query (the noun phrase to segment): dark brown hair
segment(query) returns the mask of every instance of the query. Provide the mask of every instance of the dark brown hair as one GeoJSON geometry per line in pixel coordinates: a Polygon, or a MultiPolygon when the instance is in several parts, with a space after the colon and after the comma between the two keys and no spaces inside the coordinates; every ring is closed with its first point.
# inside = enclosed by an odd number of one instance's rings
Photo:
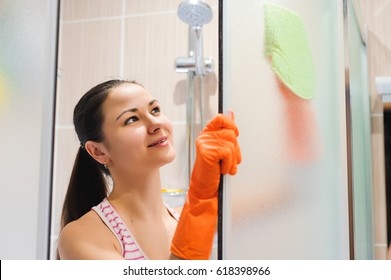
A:
{"type": "Polygon", "coordinates": [[[104,119],[102,111],[102,106],[110,91],[114,88],[126,83],[139,84],[135,81],[117,80],[110,80],[97,85],[88,91],[79,101],[75,107],[73,117],[74,126],[78,137],[80,141],[80,146],[74,164],[62,211],[61,222],[61,228],[73,221],[78,219],[89,211],[94,206],[100,203],[108,195],[108,190],[104,174],[109,175],[108,170],[90,156],[84,147],[85,143],[90,140],[97,142],[101,142],[105,139],[102,130],[102,126],[104,119]]]}

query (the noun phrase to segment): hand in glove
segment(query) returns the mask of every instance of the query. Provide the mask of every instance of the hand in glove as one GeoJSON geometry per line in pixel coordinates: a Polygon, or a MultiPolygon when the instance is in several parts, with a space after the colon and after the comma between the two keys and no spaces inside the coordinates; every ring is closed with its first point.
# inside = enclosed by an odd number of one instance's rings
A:
{"type": "Polygon", "coordinates": [[[172,253],[177,256],[184,259],[209,259],[211,253],[215,228],[217,220],[218,196],[218,190],[221,174],[227,174],[234,175],[237,171],[237,166],[241,161],[241,154],[237,139],[239,132],[236,126],[232,120],[226,116],[219,114],[210,122],[198,137],[196,141],[196,156],[187,197],[172,243],[171,248],[172,253]]]}

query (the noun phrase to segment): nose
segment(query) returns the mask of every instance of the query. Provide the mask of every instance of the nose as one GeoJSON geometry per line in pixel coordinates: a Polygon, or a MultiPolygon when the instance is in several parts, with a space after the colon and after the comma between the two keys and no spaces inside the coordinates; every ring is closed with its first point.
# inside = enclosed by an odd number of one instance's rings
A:
{"type": "Polygon", "coordinates": [[[149,134],[153,134],[157,132],[161,129],[163,124],[162,120],[159,117],[151,116],[148,119],[148,132],[149,134]]]}

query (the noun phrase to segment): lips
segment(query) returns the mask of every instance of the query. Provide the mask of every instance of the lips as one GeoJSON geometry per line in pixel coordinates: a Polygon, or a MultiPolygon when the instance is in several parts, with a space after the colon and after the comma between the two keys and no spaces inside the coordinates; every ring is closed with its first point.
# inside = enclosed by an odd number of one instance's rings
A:
{"type": "Polygon", "coordinates": [[[160,138],[156,141],[149,145],[148,144],[148,148],[152,147],[165,143],[167,139],[167,137],[162,137],[160,138]]]}

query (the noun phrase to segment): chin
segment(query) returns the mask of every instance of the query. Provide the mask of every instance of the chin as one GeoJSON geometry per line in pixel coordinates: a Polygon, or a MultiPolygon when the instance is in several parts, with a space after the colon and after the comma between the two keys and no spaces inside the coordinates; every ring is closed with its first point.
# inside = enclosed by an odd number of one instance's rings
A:
{"type": "Polygon", "coordinates": [[[161,158],[159,166],[161,167],[166,165],[174,161],[176,156],[175,153],[176,152],[171,152],[167,154],[163,157],[165,158],[161,158]]]}
{"type": "Polygon", "coordinates": [[[173,162],[175,160],[176,156],[175,152],[173,152],[169,155],[167,155],[167,162],[164,164],[167,164],[173,162]]]}

